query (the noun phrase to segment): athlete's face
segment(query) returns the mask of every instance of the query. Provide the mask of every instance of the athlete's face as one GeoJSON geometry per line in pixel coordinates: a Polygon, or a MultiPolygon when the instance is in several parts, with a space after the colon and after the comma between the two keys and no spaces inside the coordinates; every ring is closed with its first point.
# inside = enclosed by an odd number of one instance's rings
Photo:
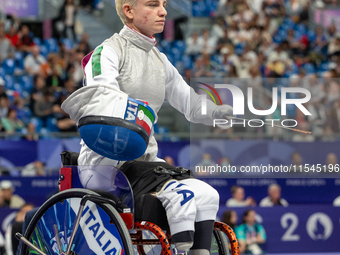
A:
{"type": "Polygon", "coordinates": [[[127,4],[123,6],[125,13],[130,20],[127,24],[128,26],[145,35],[150,37],[157,33],[161,33],[163,31],[165,22],[165,16],[167,15],[166,6],[167,0],[138,0],[137,5],[129,9],[130,8],[125,7],[127,4]]]}

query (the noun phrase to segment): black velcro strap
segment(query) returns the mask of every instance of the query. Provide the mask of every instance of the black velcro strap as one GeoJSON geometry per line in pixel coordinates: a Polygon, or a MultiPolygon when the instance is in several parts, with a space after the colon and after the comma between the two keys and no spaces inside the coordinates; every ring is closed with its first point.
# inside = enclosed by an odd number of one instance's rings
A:
{"type": "Polygon", "coordinates": [[[78,129],[83,126],[93,124],[109,125],[112,126],[123,127],[135,132],[141,136],[144,140],[147,145],[149,141],[149,136],[145,129],[138,125],[132,122],[119,118],[115,117],[99,116],[88,116],[81,118],[79,121],[78,129]]]}
{"type": "Polygon", "coordinates": [[[77,152],[68,151],[64,151],[60,154],[61,156],[61,160],[63,165],[66,166],[74,166],[78,165],[77,159],[78,161],[79,153],[77,152]]]}

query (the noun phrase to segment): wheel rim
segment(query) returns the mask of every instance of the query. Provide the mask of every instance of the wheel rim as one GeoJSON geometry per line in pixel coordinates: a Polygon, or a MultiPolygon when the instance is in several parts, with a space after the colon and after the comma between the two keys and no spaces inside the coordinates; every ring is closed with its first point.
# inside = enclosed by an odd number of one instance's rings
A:
{"type": "MultiPolygon", "coordinates": [[[[71,247],[73,254],[102,254],[125,255],[123,243],[121,239],[118,231],[115,225],[111,222],[110,217],[103,209],[92,202],[88,201],[85,206],[78,229],[77,229],[74,241],[71,247]]],[[[42,217],[38,221],[34,228],[30,241],[46,254],[60,254],[57,240],[54,228],[58,229],[58,233],[63,252],[65,252],[71,235],[76,217],[80,204],[81,198],[76,198],[74,197],[66,199],[61,202],[56,203],[45,211],[42,217]]],[[[37,253],[31,250],[30,250],[31,255],[37,253]]]]}

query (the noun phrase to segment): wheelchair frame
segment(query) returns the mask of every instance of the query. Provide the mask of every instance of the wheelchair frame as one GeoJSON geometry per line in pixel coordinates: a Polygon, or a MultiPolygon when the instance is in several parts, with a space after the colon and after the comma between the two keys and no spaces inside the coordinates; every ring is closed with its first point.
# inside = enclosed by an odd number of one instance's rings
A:
{"type": "MultiPolygon", "coordinates": [[[[124,227],[131,231],[129,233],[132,244],[137,246],[137,250],[140,255],[146,255],[144,248],[145,245],[161,245],[161,255],[172,255],[171,242],[171,235],[169,231],[164,232],[159,226],[154,223],[147,221],[137,221],[133,222],[133,215],[129,212],[120,211],[119,216],[122,222],[124,222],[124,227]],[[155,235],[157,239],[143,239],[143,231],[149,231],[155,235]]],[[[219,248],[219,255],[228,255],[223,238],[220,233],[220,232],[224,233],[228,238],[230,242],[231,254],[234,255],[239,255],[239,245],[235,234],[231,227],[224,223],[220,222],[215,222],[214,229],[214,235],[219,248]]],[[[85,205],[86,201],[89,200],[93,202],[103,203],[113,205],[113,208],[117,209],[114,202],[109,200],[108,198],[104,198],[97,194],[92,196],[91,198],[86,195],[81,198],[81,206],[85,205]]],[[[32,248],[27,239],[31,238],[31,236],[27,236],[27,231],[24,237],[18,233],[17,237],[27,245],[32,248]]],[[[64,180],[67,185],[66,186],[65,190],[72,190],[71,184],[72,180],[64,180]]],[[[68,245],[66,253],[62,252],[62,255],[72,255],[71,245],[68,245]]],[[[79,223],[79,212],[76,218],[78,225],[79,223]]],[[[74,239],[74,235],[69,242],[72,243],[74,239]]],[[[45,253],[40,253],[39,251],[35,250],[39,254],[43,255],[45,253]]],[[[64,169],[68,167],[63,167],[61,171],[64,169]]],[[[79,190],[87,190],[85,189],[76,189],[79,190]]],[[[61,179],[66,177],[61,176],[61,179]]]]}

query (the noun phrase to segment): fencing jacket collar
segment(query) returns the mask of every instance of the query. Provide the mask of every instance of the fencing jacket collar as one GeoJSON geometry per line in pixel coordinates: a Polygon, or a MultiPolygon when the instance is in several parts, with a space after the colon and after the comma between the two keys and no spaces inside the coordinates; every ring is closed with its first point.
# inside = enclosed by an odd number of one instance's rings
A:
{"type": "Polygon", "coordinates": [[[148,52],[154,47],[156,43],[156,40],[157,39],[148,37],[132,29],[125,25],[119,34],[124,38],[128,40],[135,45],[140,48],[148,52]]]}

